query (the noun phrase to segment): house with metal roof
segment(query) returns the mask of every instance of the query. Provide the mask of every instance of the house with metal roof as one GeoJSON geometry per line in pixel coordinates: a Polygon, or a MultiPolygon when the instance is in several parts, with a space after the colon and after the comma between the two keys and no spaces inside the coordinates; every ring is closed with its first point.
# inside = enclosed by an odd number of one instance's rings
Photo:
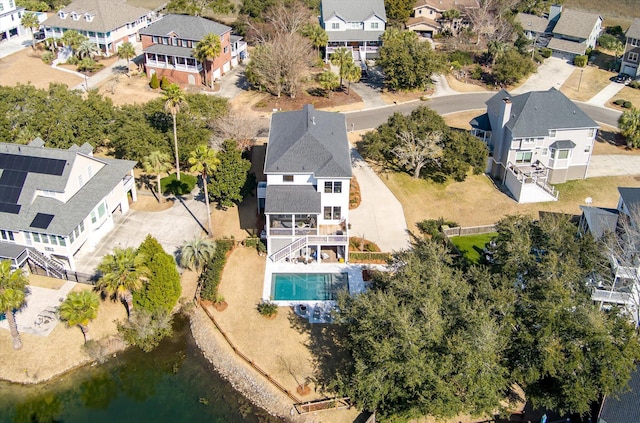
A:
{"type": "Polygon", "coordinates": [[[635,78],[640,77],[640,18],[636,18],[625,33],[626,38],[625,51],[622,57],[622,62],[620,70],[623,73],[630,75],[635,78]]]}
{"type": "Polygon", "coordinates": [[[81,146],[74,145],[67,150],[46,148],[42,139],[37,138],[27,145],[0,143],[0,258],[11,260],[15,267],[20,267],[28,260],[58,275],[65,270],[76,270],[74,256],[81,247],[91,249],[114,227],[114,216],[125,214],[129,209],[129,200],[136,201],[137,197],[133,174],[134,161],[93,157],[93,147],[86,143],[81,146]]]}
{"type": "Polygon", "coordinates": [[[262,204],[266,222],[265,231],[269,260],[276,263],[281,261],[328,262],[348,262],[349,203],[350,181],[352,174],[350,154],[345,115],[339,113],[318,111],[311,105],[305,105],[302,110],[276,113],[272,115],[264,167],[266,182],[258,196],[262,204]]]}
{"type": "Polygon", "coordinates": [[[597,123],[588,116],[560,91],[553,88],[547,91],[534,91],[514,96],[503,89],[486,102],[488,112],[471,120],[472,133],[486,142],[490,152],[486,171],[496,180],[501,182],[519,203],[525,203],[557,200],[557,192],[550,184],[562,183],[569,180],[585,178],[589,164],[598,127],[597,123]]]}
{"type": "Polygon", "coordinates": [[[107,56],[116,53],[119,46],[125,42],[136,42],[139,30],[147,26],[152,20],[154,16],[154,11],[145,8],[130,6],[123,0],[119,1],[107,0],[76,0],[58,11],[43,23],[44,27],[45,37],[57,39],[62,37],[67,30],[74,30],[87,37],[92,42],[107,56]]]}
{"type": "Polygon", "coordinates": [[[378,51],[381,44],[381,37],[385,30],[387,21],[384,0],[321,0],[321,10],[320,23],[328,35],[325,60],[338,48],[345,47],[351,50],[355,61],[362,61],[378,57],[378,51]]]}
{"type": "Polygon", "coordinates": [[[406,24],[407,29],[411,30],[424,37],[432,38],[435,35],[447,31],[456,34],[461,30],[470,26],[470,21],[468,17],[470,10],[479,8],[478,0],[416,0],[411,16],[406,24]],[[446,11],[456,10],[460,16],[450,19],[445,19],[446,11]]]}
{"type": "Polygon", "coordinates": [[[584,55],[588,48],[595,48],[597,39],[601,33],[603,18],[597,14],[575,10],[565,9],[557,5],[553,7],[549,17],[550,21],[558,16],[555,14],[559,12],[559,17],[552,31],[554,37],[549,41],[548,48],[553,50],[554,56],[568,59],[572,59],[578,55],[584,55]]]}
{"type": "Polygon", "coordinates": [[[146,73],[149,78],[155,73],[160,78],[164,76],[172,82],[181,84],[196,85],[204,84],[205,71],[211,82],[217,80],[246,57],[246,44],[241,37],[232,35],[230,27],[202,17],[170,14],[153,23],[140,32],[144,53],[146,73]],[[203,63],[194,57],[194,49],[197,43],[207,35],[212,33],[220,37],[221,51],[218,56],[203,63]]]}

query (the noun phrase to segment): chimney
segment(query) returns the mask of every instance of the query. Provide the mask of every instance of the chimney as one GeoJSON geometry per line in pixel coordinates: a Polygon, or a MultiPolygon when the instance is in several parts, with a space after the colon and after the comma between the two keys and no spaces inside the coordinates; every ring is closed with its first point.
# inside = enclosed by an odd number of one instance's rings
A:
{"type": "Polygon", "coordinates": [[[549,16],[548,21],[551,22],[557,22],[561,13],[563,8],[562,5],[558,4],[554,4],[550,6],[549,16]]]}
{"type": "Polygon", "coordinates": [[[512,101],[507,97],[506,96],[503,100],[501,108],[501,127],[505,127],[507,123],[510,119],[511,115],[512,101]]]}

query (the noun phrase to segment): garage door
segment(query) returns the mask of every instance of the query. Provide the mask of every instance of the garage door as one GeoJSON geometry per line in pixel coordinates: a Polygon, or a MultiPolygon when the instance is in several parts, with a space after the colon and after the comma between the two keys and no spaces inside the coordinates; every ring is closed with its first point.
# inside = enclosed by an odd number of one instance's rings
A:
{"type": "Polygon", "coordinates": [[[634,76],[635,74],[636,76],[637,67],[632,66],[625,64],[621,71],[623,73],[634,76]]]}

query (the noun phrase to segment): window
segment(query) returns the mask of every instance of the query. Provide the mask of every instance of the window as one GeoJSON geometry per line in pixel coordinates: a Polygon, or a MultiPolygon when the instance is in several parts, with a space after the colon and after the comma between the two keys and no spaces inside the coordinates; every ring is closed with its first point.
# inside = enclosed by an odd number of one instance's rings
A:
{"type": "Polygon", "coordinates": [[[585,148],[584,152],[586,153],[590,152],[591,148],[591,145],[589,144],[588,143],[585,147],[585,148]]]}
{"type": "Polygon", "coordinates": [[[377,22],[371,22],[370,28],[373,29],[379,29],[379,23],[377,22]]]}
{"type": "Polygon", "coordinates": [[[342,191],[342,182],[331,182],[329,181],[324,183],[324,192],[327,193],[341,193],[342,191]]]}
{"type": "Polygon", "coordinates": [[[631,38],[630,37],[629,42],[632,46],[640,46],[640,39],[636,39],[631,38]]]}
{"type": "Polygon", "coordinates": [[[9,0],[9,8],[13,8],[14,6],[14,2],[13,0],[9,0]]]}
{"type": "Polygon", "coordinates": [[[58,236],[58,244],[61,246],[66,246],[66,241],[64,237],[60,236],[58,236]]]}
{"type": "Polygon", "coordinates": [[[99,218],[102,218],[106,212],[106,207],[105,203],[101,203],[99,207],[98,208],[98,214],[99,218]]]}
{"type": "Polygon", "coordinates": [[[78,183],[81,188],[84,184],[84,179],[82,174],[80,175],[78,175],[78,183]]]}
{"type": "Polygon", "coordinates": [[[337,22],[335,22],[331,24],[331,28],[332,30],[336,30],[340,29],[340,24],[337,22]]]}
{"type": "Polygon", "coordinates": [[[335,207],[324,207],[324,219],[327,220],[340,220],[341,218],[341,207],[337,206],[333,206],[335,207]]]}
{"type": "Polygon", "coordinates": [[[588,131],[588,137],[593,137],[595,133],[595,129],[594,128],[590,128],[588,131]]]}
{"type": "Polygon", "coordinates": [[[283,181],[286,182],[294,182],[294,176],[292,175],[283,175],[283,181]]]}
{"type": "Polygon", "coordinates": [[[155,36],[152,36],[152,42],[154,43],[158,43],[159,41],[159,37],[155,36]]]}
{"type": "Polygon", "coordinates": [[[548,147],[547,149],[546,147],[542,149],[541,155],[543,156],[547,156],[548,154],[548,147]]]}
{"type": "Polygon", "coordinates": [[[550,130],[549,133],[549,137],[551,138],[555,138],[556,136],[556,130],[550,130]]]}
{"type": "Polygon", "coordinates": [[[360,22],[351,22],[351,29],[360,29],[360,27],[361,29],[360,22]]]}
{"type": "Polygon", "coordinates": [[[49,239],[47,234],[40,234],[41,238],[43,243],[47,244],[49,243],[49,239]]]}
{"type": "Polygon", "coordinates": [[[88,175],[88,179],[91,179],[93,175],[93,173],[92,166],[89,166],[87,170],[88,175]]]}
{"type": "Polygon", "coordinates": [[[14,241],[14,236],[12,231],[10,231],[0,230],[0,235],[3,240],[8,241],[14,241]]]}
{"type": "Polygon", "coordinates": [[[530,163],[532,159],[533,152],[529,151],[524,151],[520,152],[516,152],[516,163],[530,163]]]}
{"type": "Polygon", "coordinates": [[[225,54],[228,53],[229,50],[229,46],[225,46],[223,51],[225,54]]]}
{"type": "Polygon", "coordinates": [[[566,159],[570,156],[569,152],[571,151],[569,150],[556,150],[551,152],[554,159],[566,159]]]}
{"type": "Polygon", "coordinates": [[[35,242],[41,242],[40,237],[38,233],[33,233],[33,238],[35,242]]]}
{"type": "Polygon", "coordinates": [[[53,235],[50,235],[49,238],[51,244],[56,245],[57,245],[57,236],[53,235]]]}
{"type": "Polygon", "coordinates": [[[96,212],[94,211],[96,210],[92,211],[90,215],[91,217],[91,221],[92,223],[96,223],[97,219],[96,212]]]}
{"type": "Polygon", "coordinates": [[[4,5],[1,1],[0,4],[0,12],[4,10],[4,5]]]}
{"type": "Polygon", "coordinates": [[[79,15],[77,13],[73,12],[71,15],[71,16],[73,20],[77,20],[79,19],[79,15]]]}
{"type": "Polygon", "coordinates": [[[535,139],[533,138],[524,138],[523,141],[523,143],[527,144],[531,144],[535,142],[535,139]]]}
{"type": "Polygon", "coordinates": [[[628,56],[628,60],[632,62],[638,62],[638,53],[633,52],[629,52],[628,56]]]}

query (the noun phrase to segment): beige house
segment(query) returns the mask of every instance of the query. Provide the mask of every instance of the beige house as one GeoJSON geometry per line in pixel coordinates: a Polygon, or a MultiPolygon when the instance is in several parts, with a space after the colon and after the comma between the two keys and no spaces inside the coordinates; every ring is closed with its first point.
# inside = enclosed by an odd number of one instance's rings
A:
{"type": "Polygon", "coordinates": [[[412,17],[407,21],[406,27],[422,36],[430,38],[437,34],[447,31],[449,31],[455,34],[464,28],[469,27],[470,23],[468,16],[469,10],[479,8],[478,0],[417,0],[412,13],[412,17]],[[452,19],[445,19],[445,12],[455,10],[459,12],[459,16],[452,19]]]}

